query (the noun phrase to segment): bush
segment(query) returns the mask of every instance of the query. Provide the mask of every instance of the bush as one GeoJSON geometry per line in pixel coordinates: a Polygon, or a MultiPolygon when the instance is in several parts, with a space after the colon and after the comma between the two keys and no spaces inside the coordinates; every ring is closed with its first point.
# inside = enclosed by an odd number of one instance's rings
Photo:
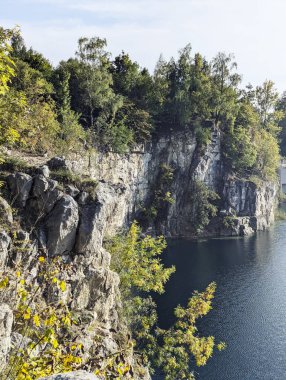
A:
{"type": "Polygon", "coordinates": [[[159,257],[166,246],[165,240],[161,237],[155,238],[148,235],[142,236],[137,223],[133,223],[128,232],[117,236],[109,240],[105,246],[112,254],[111,267],[119,274],[121,282],[121,292],[123,296],[122,312],[128,323],[129,328],[135,341],[135,349],[139,353],[145,364],[151,366],[151,372],[157,368],[164,372],[166,380],[194,378],[190,360],[192,356],[198,366],[205,365],[207,361],[212,355],[214,348],[223,349],[226,345],[220,342],[216,347],[214,337],[200,337],[197,332],[196,321],[211,310],[211,304],[216,287],[215,283],[211,283],[203,293],[194,292],[186,308],[180,306],[176,308],[175,313],[177,321],[169,330],[158,329],[156,305],[149,292],[155,292],[160,293],[164,292],[164,285],[174,271],[174,267],[164,268],[159,257]]]}

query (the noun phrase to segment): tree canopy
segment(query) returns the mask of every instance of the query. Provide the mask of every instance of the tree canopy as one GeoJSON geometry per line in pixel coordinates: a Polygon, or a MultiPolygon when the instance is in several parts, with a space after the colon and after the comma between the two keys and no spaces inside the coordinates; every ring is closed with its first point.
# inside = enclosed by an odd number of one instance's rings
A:
{"type": "Polygon", "coordinates": [[[41,152],[45,152],[55,148],[62,152],[69,152],[81,145],[85,147],[89,144],[99,150],[125,153],[159,135],[172,133],[177,130],[187,129],[192,131],[202,149],[210,141],[210,129],[205,122],[211,120],[222,132],[223,154],[226,168],[243,176],[258,175],[268,179],[274,179],[279,160],[279,138],[282,138],[281,147],[284,154],[286,115],[285,96],[279,97],[273,82],[266,80],[262,85],[255,88],[249,85],[242,89],[240,76],[237,71],[237,65],[232,55],[219,53],[209,62],[200,53],[193,53],[190,43],[178,52],[178,58],[172,58],[168,61],[161,56],[152,75],[124,52],[113,59],[107,49],[107,43],[105,39],[97,37],[79,39],[77,53],[54,68],[42,54],[26,46],[19,32],[1,28],[0,33],[0,106],[1,110],[0,123],[3,132],[1,143],[41,152]],[[272,157],[266,150],[272,148],[272,157]]]}

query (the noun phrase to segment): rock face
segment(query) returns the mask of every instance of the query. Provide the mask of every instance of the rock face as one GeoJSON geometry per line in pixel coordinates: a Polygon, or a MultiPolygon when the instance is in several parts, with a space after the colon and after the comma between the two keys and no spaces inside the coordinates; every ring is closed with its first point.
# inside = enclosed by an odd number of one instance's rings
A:
{"type": "MultiPolygon", "coordinates": [[[[110,270],[110,255],[102,246],[103,236],[108,233],[110,227],[115,229],[122,225],[124,218],[120,219],[125,212],[125,187],[121,184],[112,185],[102,182],[98,186],[96,199],[84,192],[79,193],[69,186],[68,191],[72,191],[74,197],[64,192],[63,188],[55,181],[42,174],[28,176],[16,173],[8,176],[7,181],[12,197],[16,193],[20,200],[17,204],[21,227],[16,232],[17,243],[20,247],[19,254],[12,258],[16,262],[21,261],[29,274],[35,275],[37,258],[39,251],[51,257],[58,255],[63,256],[68,262],[72,262],[72,270],[66,274],[67,292],[73,311],[79,314],[86,322],[80,332],[81,338],[85,345],[85,354],[88,358],[96,352],[102,359],[108,356],[120,351],[118,333],[125,334],[126,340],[129,340],[125,325],[120,319],[118,313],[120,305],[119,280],[118,275],[110,270]],[[29,180],[29,188],[25,186],[25,192],[19,183],[25,185],[29,180]]],[[[10,346],[11,321],[8,317],[8,309],[3,308],[0,317],[0,360],[6,356],[10,346]]],[[[8,259],[11,239],[8,233],[4,229],[0,234],[0,268],[4,267],[8,259]]],[[[135,371],[136,362],[130,349],[125,359],[126,364],[135,371]]],[[[82,379],[95,378],[90,374],[84,373],[82,379]]],[[[72,374],[66,379],[81,379],[72,374]]],[[[148,370],[144,379],[149,379],[148,370]]],[[[3,214],[8,221],[8,215],[3,214]]]]}
{"type": "Polygon", "coordinates": [[[52,256],[62,255],[71,252],[74,246],[76,237],[76,233],[79,219],[78,205],[72,197],[68,195],[64,195],[57,203],[51,212],[48,216],[46,221],[45,226],[47,230],[47,247],[48,253],[52,256]]]}
{"type": "Polygon", "coordinates": [[[7,261],[8,256],[8,252],[11,241],[11,239],[9,235],[4,231],[1,231],[0,234],[0,269],[2,269],[4,268],[7,261]]]}
{"type": "Polygon", "coordinates": [[[264,182],[259,186],[250,181],[232,178],[231,173],[225,172],[221,155],[221,138],[220,131],[212,125],[211,130],[211,136],[210,143],[204,148],[200,147],[194,135],[189,131],[181,131],[167,136],[163,136],[144,150],[134,152],[124,156],[113,154],[95,154],[88,157],[74,157],[67,165],[76,173],[84,173],[101,182],[98,189],[101,211],[96,211],[89,207],[82,211],[82,224],[79,230],[79,241],[78,252],[82,251],[84,246],[92,245],[96,238],[98,243],[100,234],[92,233],[93,239],[88,238],[90,230],[97,231],[98,228],[108,234],[113,234],[121,227],[127,225],[129,221],[137,217],[142,207],[150,207],[149,201],[158,186],[158,173],[162,164],[167,164],[174,170],[174,177],[169,189],[175,203],[168,205],[164,219],[160,221],[159,230],[167,236],[176,237],[180,236],[193,237],[193,231],[190,219],[192,206],[191,199],[192,183],[197,180],[202,182],[210,189],[216,192],[220,197],[218,215],[211,224],[211,228],[205,231],[206,235],[244,235],[268,228],[273,221],[276,202],[277,184],[268,182],[264,182]],[[91,218],[87,215],[92,212],[98,215],[96,225],[92,226],[86,221],[91,218]],[[225,227],[226,222],[223,217],[232,218],[232,228],[225,227]]]}
{"type": "Polygon", "coordinates": [[[4,368],[7,360],[7,356],[9,352],[11,343],[11,332],[13,320],[13,316],[12,311],[8,305],[6,304],[1,304],[0,307],[0,371],[4,368]]]}
{"type": "Polygon", "coordinates": [[[256,232],[254,231],[264,230],[272,224],[274,220],[274,212],[277,189],[276,185],[270,182],[265,182],[258,185],[250,181],[246,181],[231,179],[225,182],[223,190],[224,200],[224,207],[228,215],[233,216],[233,224],[232,228],[227,228],[221,231],[222,234],[240,235],[244,236],[256,232]]]}
{"type": "MultiPolygon", "coordinates": [[[[17,207],[21,220],[16,235],[25,257],[12,257],[15,262],[21,260],[30,271],[39,250],[49,256],[63,255],[67,262],[72,262],[75,270],[67,275],[68,293],[71,298],[72,309],[80,313],[86,322],[85,330],[80,333],[88,354],[93,346],[93,335],[99,334],[102,339],[101,356],[106,357],[120,350],[117,333],[128,336],[118,314],[120,305],[119,282],[118,275],[110,270],[110,255],[102,246],[104,237],[114,235],[120,228],[125,227],[149,206],[158,187],[158,178],[161,166],[166,165],[172,169],[173,175],[169,190],[174,201],[166,207],[164,216],[155,227],[168,236],[192,236],[192,225],[190,221],[192,210],[192,187],[195,181],[202,181],[208,188],[220,194],[218,214],[212,221],[204,233],[211,235],[247,235],[266,228],[273,222],[276,193],[276,184],[263,181],[260,186],[248,180],[237,179],[230,173],[225,172],[221,155],[221,138],[219,130],[211,126],[211,141],[206,147],[202,147],[190,131],[183,131],[167,136],[163,136],[144,150],[139,150],[126,155],[95,153],[84,156],[75,156],[68,160],[57,158],[49,161],[46,166],[42,166],[33,176],[23,173],[15,173],[6,177],[12,205],[17,207]],[[64,187],[50,177],[54,175],[48,169],[67,171],[88,176],[97,181],[96,199],[84,189],[80,189],[71,184],[64,187]]],[[[5,357],[9,349],[12,318],[8,305],[0,308],[0,363],[5,363],[5,357]]],[[[9,256],[11,239],[4,226],[0,236],[0,268],[4,267],[9,256]]],[[[46,378],[50,380],[97,379],[92,374],[78,372],[46,378]]],[[[14,224],[12,213],[6,201],[0,199],[1,212],[8,226],[14,224]]],[[[147,370],[143,376],[135,375],[133,379],[151,379],[147,370]]],[[[137,362],[132,355],[126,359],[131,368],[137,362]]]]}
{"type": "Polygon", "coordinates": [[[32,185],[32,180],[31,176],[25,173],[15,173],[17,174],[12,174],[7,177],[7,182],[9,186],[11,191],[12,203],[20,207],[25,207],[27,199],[28,199],[32,185]]]}

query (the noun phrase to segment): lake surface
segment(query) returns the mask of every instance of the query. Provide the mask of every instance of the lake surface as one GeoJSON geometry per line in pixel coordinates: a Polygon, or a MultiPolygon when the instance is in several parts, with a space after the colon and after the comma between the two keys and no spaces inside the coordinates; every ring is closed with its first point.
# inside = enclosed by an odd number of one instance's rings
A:
{"type": "MultiPolygon", "coordinates": [[[[205,367],[195,368],[197,380],[281,380],[286,379],[286,221],[278,222],[269,230],[250,237],[217,239],[196,242],[185,240],[170,240],[167,252],[163,255],[166,266],[175,265],[177,269],[168,283],[165,294],[157,298],[160,326],[167,328],[174,322],[173,311],[177,304],[185,305],[193,290],[204,290],[209,283],[213,281],[217,282],[217,289],[213,305],[213,310],[199,322],[200,330],[204,335],[214,335],[218,341],[222,340],[227,343],[227,349],[221,353],[217,351],[205,367]]],[[[163,377],[154,377],[159,380],[163,377]]]]}

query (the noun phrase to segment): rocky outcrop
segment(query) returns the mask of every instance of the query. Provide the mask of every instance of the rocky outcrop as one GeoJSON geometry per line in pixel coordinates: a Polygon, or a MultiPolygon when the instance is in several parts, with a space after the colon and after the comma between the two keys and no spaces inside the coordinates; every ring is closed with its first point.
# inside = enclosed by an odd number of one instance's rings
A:
{"type": "MultiPolygon", "coordinates": [[[[161,137],[144,149],[126,155],[95,153],[75,156],[68,160],[56,158],[34,171],[34,174],[16,173],[6,176],[10,203],[18,209],[17,226],[13,233],[17,238],[21,253],[13,256],[13,262],[24,262],[27,271],[35,271],[33,264],[39,251],[51,257],[59,255],[63,256],[66,262],[72,263],[74,270],[66,275],[67,291],[72,309],[80,314],[86,322],[85,329],[79,333],[84,341],[87,356],[92,353],[95,336],[100,335],[102,344],[100,350],[101,358],[111,355],[119,350],[118,332],[127,339],[128,334],[118,315],[120,305],[119,282],[118,275],[110,270],[110,255],[102,246],[104,237],[115,234],[120,228],[125,227],[145,209],[149,207],[158,187],[158,180],[161,166],[166,165],[172,169],[173,175],[169,190],[174,201],[167,206],[163,217],[155,227],[168,236],[193,236],[193,230],[190,216],[192,212],[192,189],[195,181],[203,182],[207,187],[219,194],[218,213],[203,233],[210,235],[246,235],[266,228],[273,222],[276,193],[276,185],[269,182],[262,182],[258,185],[248,180],[238,179],[225,172],[221,155],[221,136],[219,130],[212,126],[210,143],[202,148],[191,131],[180,131],[175,134],[161,137]],[[89,177],[97,181],[96,196],[72,184],[61,185],[55,180],[51,169],[89,177]]],[[[4,267],[9,259],[11,240],[8,231],[11,225],[15,222],[10,207],[6,201],[0,199],[0,207],[8,227],[4,226],[0,234],[0,267],[4,267]]],[[[2,358],[8,353],[10,322],[8,309],[3,308],[0,317],[0,339],[3,343],[2,358]],[[1,335],[1,322],[7,331],[8,336],[1,335]]],[[[137,364],[132,352],[126,360],[132,366],[137,364]]],[[[148,370],[144,375],[133,378],[137,379],[149,379],[148,370]]],[[[63,379],[76,379],[76,377],[68,377],[63,379]]],[[[50,376],[49,380],[59,378],[50,376]]],[[[84,376],[93,376],[85,372],[84,376]]],[[[64,376],[75,376],[75,374],[68,374],[64,376]]]]}
{"type": "Polygon", "coordinates": [[[78,205],[72,197],[68,195],[63,195],[49,214],[45,221],[45,225],[47,232],[47,248],[49,255],[54,256],[60,255],[67,254],[72,251],[75,244],[77,228],[79,220],[79,216],[78,205]]]}
{"type": "Polygon", "coordinates": [[[3,231],[0,232],[0,269],[3,269],[5,266],[7,261],[9,248],[11,241],[11,239],[7,232],[3,230],[3,231]]]}
{"type": "Polygon", "coordinates": [[[14,173],[16,174],[12,174],[7,177],[7,182],[11,192],[12,204],[14,204],[17,206],[21,207],[25,207],[27,199],[28,199],[32,185],[32,180],[31,176],[25,173],[14,173]]]}
{"type": "Polygon", "coordinates": [[[9,352],[11,343],[11,335],[13,319],[13,315],[12,311],[8,305],[6,304],[0,304],[0,371],[4,368],[7,360],[7,356],[9,352]]]}
{"type": "MultiPolygon", "coordinates": [[[[102,246],[103,237],[109,232],[109,227],[118,228],[124,221],[119,219],[125,205],[123,201],[124,187],[119,184],[115,186],[103,182],[98,185],[96,200],[86,192],[77,192],[69,186],[68,191],[73,190],[73,197],[65,192],[65,187],[58,185],[57,181],[49,178],[40,170],[40,174],[25,176],[21,173],[9,175],[7,181],[12,199],[16,193],[21,201],[17,203],[18,207],[18,221],[17,230],[13,233],[18,249],[16,254],[11,250],[13,257],[13,262],[20,262],[26,273],[36,277],[37,267],[37,257],[40,252],[50,257],[59,255],[64,257],[66,262],[72,263],[72,268],[69,273],[65,273],[65,280],[67,284],[67,294],[72,310],[85,320],[84,327],[79,331],[84,347],[86,357],[99,356],[103,361],[105,357],[120,351],[119,334],[121,343],[124,336],[128,342],[127,330],[124,324],[120,319],[118,313],[120,305],[119,280],[118,275],[110,270],[110,255],[102,246]],[[29,180],[29,192],[26,185],[29,180]]],[[[8,233],[3,230],[0,234],[0,265],[4,268],[10,254],[11,239],[8,233]]],[[[8,334],[2,339],[0,334],[1,347],[3,346],[3,357],[8,351],[10,335],[10,328],[3,315],[4,328],[8,334]]],[[[134,369],[135,361],[131,349],[124,360],[127,365],[134,369]]],[[[145,379],[148,379],[148,371],[146,371],[145,379]]]]}
{"type": "Polygon", "coordinates": [[[192,207],[192,184],[196,181],[201,181],[210,189],[216,192],[220,198],[218,205],[218,216],[212,220],[210,226],[202,233],[208,236],[217,235],[246,235],[269,227],[273,221],[276,204],[276,197],[277,187],[275,183],[263,182],[258,186],[253,182],[233,177],[231,173],[226,172],[223,163],[221,152],[221,133],[215,126],[207,125],[211,130],[210,142],[207,146],[201,147],[193,133],[187,130],[160,137],[144,150],[133,152],[127,155],[120,156],[116,154],[92,154],[87,157],[75,157],[68,162],[67,166],[76,173],[84,173],[99,181],[98,193],[99,197],[101,221],[97,219],[96,226],[89,225],[84,219],[89,220],[84,215],[97,212],[89,207],[83,208],[83,220],[79,235],[81,235],[78,251],[80,252],[101,235],[92,232],[93,238],[86,241],[90,229],[96,231],[98,227],[107,234],[113,235],[120,227],[125,226],[133,219],[139,217],[141,208],[150,207],[150,199],[158,187],[158,175],[162,164],[168,165],[174,171],[174,177],[169,189],[174,202],[168,205],[164,217],[159,224],[159,232],[172,237],[184,236],[189,237],[194,237],[191,219],[192,207]],[[231,218],[232,228],[224,227],[231,218]]]}
{"type": "Polygon", "coordinates": [[[221,235],[240,235],[242,236],[251,234],[257,231],[264,230],[272,224],[274,220],[274,213],[276,202],[277,186],[273,183],[264,181],[258,184],[247,180],[229,179],[224,183],[223,194],[224,206],[223,206],[229,221],[231,221],[231,225],[221,229],[221,235]]]}
{"type": "Polygon", "coordinates": [[[8,203],[4,198],[0,197],[0,216],[1,224],[8,225],[7,224],[11,225],[13,222],[13,215],[11,206],[8,203]]]}

